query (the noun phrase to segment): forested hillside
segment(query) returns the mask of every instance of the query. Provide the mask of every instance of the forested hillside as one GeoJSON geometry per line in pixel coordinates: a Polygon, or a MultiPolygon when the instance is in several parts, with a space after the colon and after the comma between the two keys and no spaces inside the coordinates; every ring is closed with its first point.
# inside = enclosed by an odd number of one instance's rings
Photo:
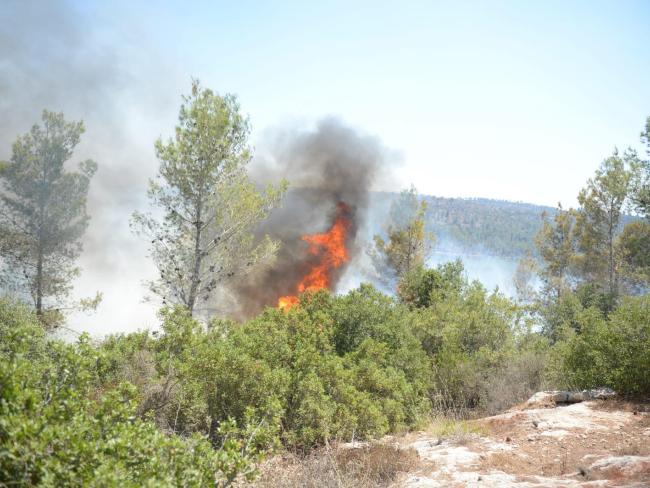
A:
{"type": "MultiPolygon", "coordinates": [[[[522,202],[515,202],[482,198],[450,198],[424,195],[423,199],[427,202],[426,221],[427,228],[436,235],[436,251],[447,251],[471,254],[476,253],[518,260],[529,252],[535,252],[535,236],[542,227],[544,213],[549,218],[554,218],[558,208],[522,202]]],[[[377,192],[373,194],[372,222],[382,222],[391,204],[398,197],[398,193],[384,192],[377,192]]],[[[631,216],[624,216],[621,223],[626,224],[635,219],[631,216]]]]}
{"type": "Polygon", "coordinates": [[[433,232],[439,237],[440,247],[443,249],[452,242],[468,250],[480,250],[487,254],[517,258],[534,249],[534,237],[542,223],[541,215],[545,212],[552,216],[556,212],[554,208],[525,203],[477,198],[473,199],[447,198],[427,196],[426,200],[428,204],[427,222],[433,232]]]}
{"type": "MultiPolygon", "coordinates": [[[[435,234],[437,241],[437,249],[442,251],[451,250],[456,251],[460,250],[468,253],[475,252],[509,258],[519,258],[529,251],[534,251],[534,237],[541,227],[543,213],[554,216],[556,208],[519,202],[513,202],[480,198],[447,198],[427,195],[423,197],[427,203],[426,226],[435,234]]],[[[373,216],[371,220],[375,222],[382,222],[381,216],[386,214],[390,205],[397,197],[396,193],[378,192],[373,195],[373,216]]]]}

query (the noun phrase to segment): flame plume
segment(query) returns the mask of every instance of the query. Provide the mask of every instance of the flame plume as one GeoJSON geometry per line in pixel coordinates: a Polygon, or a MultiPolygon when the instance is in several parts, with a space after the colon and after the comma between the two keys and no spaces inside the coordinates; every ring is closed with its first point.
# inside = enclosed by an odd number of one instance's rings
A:
{"type": "MultiPolygon", "coordinates": [[[[346,246],[352,223],[349,206],[343,202],[339,202],[337,206],[335,220],[328,232],[306,235],[300,238],[308,244],[307,252],[315,257],[315,261],[296,286],[297,293],[319,290],[325,288],[329,289],[332,282],[333,272],[349,261],[348,250],[346,246]]],[[[297,295],[288,295],[278,298],[278,308],[286,310],[299,303],[297,295]]]]}

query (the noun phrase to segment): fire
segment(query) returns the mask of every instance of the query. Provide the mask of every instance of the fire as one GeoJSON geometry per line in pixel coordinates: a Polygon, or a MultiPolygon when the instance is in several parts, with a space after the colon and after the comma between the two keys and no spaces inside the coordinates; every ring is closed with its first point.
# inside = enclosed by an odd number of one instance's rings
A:
{"type": "MultiPolygon", "coordinates": [[[[333,272],[349,260],[348,251],[346,247],[347,237],[352,224],[349,214],[351,209],[345,203],[341,202],[337,205],[335,220],[328,232],[301,236],[308,245],[307,253],[317,257],[317,261],[308,271],[296,286],[297,293],[302,293],[306,291],[314,291],[325,288],[330,288],[333,272]]],[[[278,308],[287,310],[298,303],[298,297],[294,295],[289,295],[278,298],[278,308]]]]}
{"type": "Polygon", "coordinates": [[[287,296],[283,296],[278,299],[278,308],[285,310],[287,310],[292,307],[296,305],[297,305],[299,300],[297,296],[293,296],[289,295],[287,296]]]}

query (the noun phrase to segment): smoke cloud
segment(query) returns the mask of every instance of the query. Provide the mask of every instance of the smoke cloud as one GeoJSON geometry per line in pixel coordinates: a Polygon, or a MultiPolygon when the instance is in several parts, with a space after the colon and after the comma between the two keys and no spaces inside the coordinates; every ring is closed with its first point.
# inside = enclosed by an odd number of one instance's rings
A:
{"type": "MultiPolygon", "coordinates": [[[[80,298],[101,290],[105,296],[96,316],[73,315],[69,321],[74,329],[103,333],[156,325],[155,306],[140,302],[146,292],[142,281],[155,276],[155,268],[147,256],[147,243],[133,235],[128,226],[129,217],[134,210],[146,210],[146,181],[156,173],[158,163],[153,152],[153,140],[171,132],[175,123],[181,94],[189,87],[189,75],[177,72],[175,59],[162,55],[135,21],[122,17],[118,23],[109,16],[99,19],[85,11],[83,3],[65,1],[7,0],[0,11],[0,113],[0,160],[11,156],[11,143],[40,119],[42,110],[62,111],[68,120],[84,120],[86,131],[70,163],[72,168],[77,162],[89,158],[98,162],[98,171],[91,184],[88,201],[91,223],[83,239],[84,251],[79,261],[83,273],[75,284],[75,295],[80,298]]],[[[328,230],[337,202],[344,201],[351,209],[353,221],[349,242],[351,262],[359,255],[358,231],[365,221],[369,191],[395,157],[378,140],[361,134],[332,117],[319,122],[313,130],[279,129],[260,143],[260,154],[252,168],[255,181],[289,180],[292,187],[283,204],[259,230],[283,242],[276,264],[230,291],[232,300],[226,311],[245,311],[247,315],[267,304],[274,304],[280,294],[295,293],[293,287],[303,271],[305,246],[300,235],[328,230]]]]}
{"type": "Polygon", "coordinates": [[[155,173],[157,166],[153,151],[153,141],[162,134],[169,133],[174,124],[181,93],[189,84],[189,76],[180,77],[167,60],[152,46],[137,25],[125,18],[118,24],[107,18],[98,19],[85,12],[83,2],[20,0],[3,1],[0,11],[0,111],[0,161],[11,157],[11,145],[17,136],[28,131],[33,124],[40,123],[42,109],[65,113],[66,120],[83,120],[86,130],[70,162],[70,170],[80,161],[91,158],[100,166],[90,186],[88,205],[91,222],[83,241],[84,251],[79,262],[83,272],[75,285],[75,296],[92,296],[96,290],[104,292],[104,299],[96,316],[74,315],[70,321],[74,328],[100,332],[131,329],[156,324],[152,308],[140,303],[139,299],[145,292],[140,282],[153,272],[153,265],[146,258],[146,244],[131,234],[128,223],[131,212],[146,206],[146,181],[155,173]]]}
{"type": "MultiPolygon", "coordinates": [[[[276,304],[279,296],[296,294],[295,286],[312,263],[312,258],[306,252],[307,244],[301,239],[302,235],[326,231],[332,223],[338,203],[343,202],[350,208],[351,227],[348,237],[349,266],[354,263],[364,246],[359,231],[364,226],[369,203],[370,192],[377,183],[385,178],[391,163],[397,159],[397,155],[385,147],[378,139],[361,134],[335,118],[326,118],[317,123],[313,130],[288,129],[274,133],[266,143],[264,155],[257,159],[252,169],[254,179],[260,182],[274,181],[283,178],[289,181],[291,187],[281,208],[274,211],[259,229],[260,234],[268,234],[282,243],[278,257],[274,265],[260,273],[249,276],[235,292],[239,315],[249,316],[257,312],[264,306],[276,304]]],[[[336,287],[347,266],[343,266],[333,277],[332,290],[336,287]]]]}
{"type": "MultiPolygon", "coordinates": [[[[153,152],[153,140],[173,132],[182,93],[188,91],[190,73],[180,71],[181,61],[149,40],[141,18],[130,18],[126,13],[101,16],[101,9],[93,8],[91,14],[84,2],[57,0],[3,0],[0,15],[0,161],[11,157],[11,142],[40,120],[42,109],[63,112],[68,120],[84,120],[86,130],[70,164],[90,158],[100,166],[91,184],[88,200],[91,223],[83,239],[84,251],[79,261],[83,273],[74,285],[76,297],[91,296],[98,290],[104,292],[104,300],[95,316],[75,315],[70,318],[71,327],[97,334],[156,326],[155,306],[141,301],[146,292],[141,282],[156,276],[154,265],[147,257],[147,242],[134,236],[128,226],[129,217],[134,210],[147,210],[146,181],[156,173],[158,164],[153,152]]],[[[386,204],[377,194],[374,203],[369,199],[372,188],[396,189],[389,169],[402,161],[400,155],[387,149],[378,139],[367,136],[331,117],[318,122],[312,129],[285,128],[271,132],[258,143],[257,156],[251,168],[255,180],[261,183],[286,178],[292,186],[283,204],[258,230],[283,242],[276,264],[244,279],[222,299],[225,311],[249,316],[266,305],[275,305],[279,296],[296,293],[295,286],[309,264],[302,235],[326,231],[332,223],[337,203],[343,201],[350,207],[353,224],[348,243],[350,262],[333,277],[335,291],[345,291],[363,279],[369,264],[364,261],[363,245],[378,229],[386,204]]]]}

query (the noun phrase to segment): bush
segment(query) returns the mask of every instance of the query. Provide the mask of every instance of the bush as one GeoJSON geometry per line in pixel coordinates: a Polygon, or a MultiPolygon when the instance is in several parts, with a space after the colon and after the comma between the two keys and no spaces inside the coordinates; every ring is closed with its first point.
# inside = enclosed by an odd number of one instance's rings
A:
{"type": "Polygon", "coordinates": [[[213,423],[229,416],[239,419],[249,407],[260,417],[271,418],[277,415],[284,444],[305,450],[332,439],[367,438],[414,425],[426,411],[426,387],[427,359],[404,323],[399,322],[394,302],[370,287],[364,286],[345,297],[331,297],[326,291],[303,296],[301,305],[286,312],[270,308],[260,316],[240,326],[217,326],[194,352],[189,370],[200,371],[208,379],[204,386],[213,423]]]}
{"type": "Polygon", "coordinates": [[[469,283],[464,276],[462,266],[458,261],[440,266],[436,269],[419,269],[407,275],[400,284],[400,298],[413,308],[414,324],[413,328],[422,348],[430,357],[433,365],[429,394],[434,408],[459,412],[476,408],[486,409],[493,398],[491,390],[495,380],[518,355],[517,343],[518,329],[523,316],[518,308],[504,296],[496,292],[490,293],[478,282],[469,283]]]}
{"type": "Polygon", "coordinates": [[[110,383],[126,377],[138,386],[139,414],[152,414],[160,429],[185,435],[198,432],[208,436],[215,446],[220,444],[219,426],[232,419],[240,425],[250,422],[259,426],[259,449],[276,446],[278,440],[293,448],[307,450],[335,439],[370,438],[416,425],[428,412],[427,392],[431,368],[430,362],[413,333],[409,310],[370,286],[365,285],[343,297],[333,297],[325,291],[303,295],[300,306],[287,312],[269,308],[259,316],[242,324],[218,320],[203,328],[181,308],[162,310],[163,334],[157,338],[142,333],[110,337],[101,348],[107,355],[105,381],[110,383]]]}
{"type": "Polygon", "coordinates": [[[253,437],[250,429],[237,429],[233,421],[222,423],[219,431],[223,442],[216,451],[204,436],[196,435],[186,439],[162,434],[151,421],[136,418],[135,388],[126,382],[109,389],[97,388],[107,371],[105,357],[83,335],[75,345],[47,339],[34,316],[18,305],[2,300],[0,304],[0,421],[0,485],[81,486],[226,486],[238,475],[252,475],[259,452],[245,440],[253,437]]]}
{"type": "Polygon", "coordinates": [[[427,308],[438,302],[444,301],[448,298],[457,295],[467,283],[464,275],[464,268],[460,260],[442,264],[433,269],[420,266],[407,273],[400,282],[398,288],[398,295],[402,302],[413,308],[427,308]]]}
{"type": "Polygon", "coordinates": [[[487,292],[479,283],[468,283],[458,262],[432,270],[420,269],[408,275],[401,284],[401,299],[386,296],[367,284],[337,298],[324,291],[302,295],[299,305],[287,311],[269,308],[257,317],[241,324],[219,319],[203,327],[181,307],[161,310],[162,333],[141,332],[109,337],[97,348],[84,337],[75,345],[48,340],[27,310],[0,306],[3,375],[23,385],[17,398],[10,397],[11,380],[4,380],[3,395],[9,395],[5,408],[29,400],[31,409],[9,411],[4,440],[16,463],[14,477],[22,464],[30,465],[32,480],[58,473],[63,483],[75,476],[79,481],[113,463],[118,467],[105,472],[127,485],[152,476],[163,484],[187,475],[188,484],[201,483],[216,473],[225,481],[239,473],[252,474],[254,460],[281,444],[304,452],[334,440],[367,439],[417,426],[430,415],[431,408],[500,408],[506,404],[498,378],[504,377],[529,385],[538,380],[538,370],[531,332],[520,330],[523,315],[515,305],[500,294],[487,292]],[[69,454],[52,457],[53,466],[39,459],[59,436],[58,451],[69,454]],[[207,453],[198,465],[173,453],[180,446],[188,452],[207,453]],[[19,434],[29,414],[41,422],[37,430],[19,434]],[[18,449],[17,438],[35,454],[29,462],[18,449]],[[165,461],[166,469],[151,463],[165,461]],[[92,445],[108,449],[92,452],[92,445]]]}
{"type": "Polygon", "coordinates": [[[548,371],[549,376],[556,384],[580,389],[607,386],[625,395],[646,396],[650,394],[650,378],[647,373],[650,369],[650,296],[646,295],[639,297],[625,297],[617,309],[605,316],[599,309],[593,307],[584,309],[577,316],[578,331],[566,328],[563,332],[563,338],[554,345],[548,371]]]}

